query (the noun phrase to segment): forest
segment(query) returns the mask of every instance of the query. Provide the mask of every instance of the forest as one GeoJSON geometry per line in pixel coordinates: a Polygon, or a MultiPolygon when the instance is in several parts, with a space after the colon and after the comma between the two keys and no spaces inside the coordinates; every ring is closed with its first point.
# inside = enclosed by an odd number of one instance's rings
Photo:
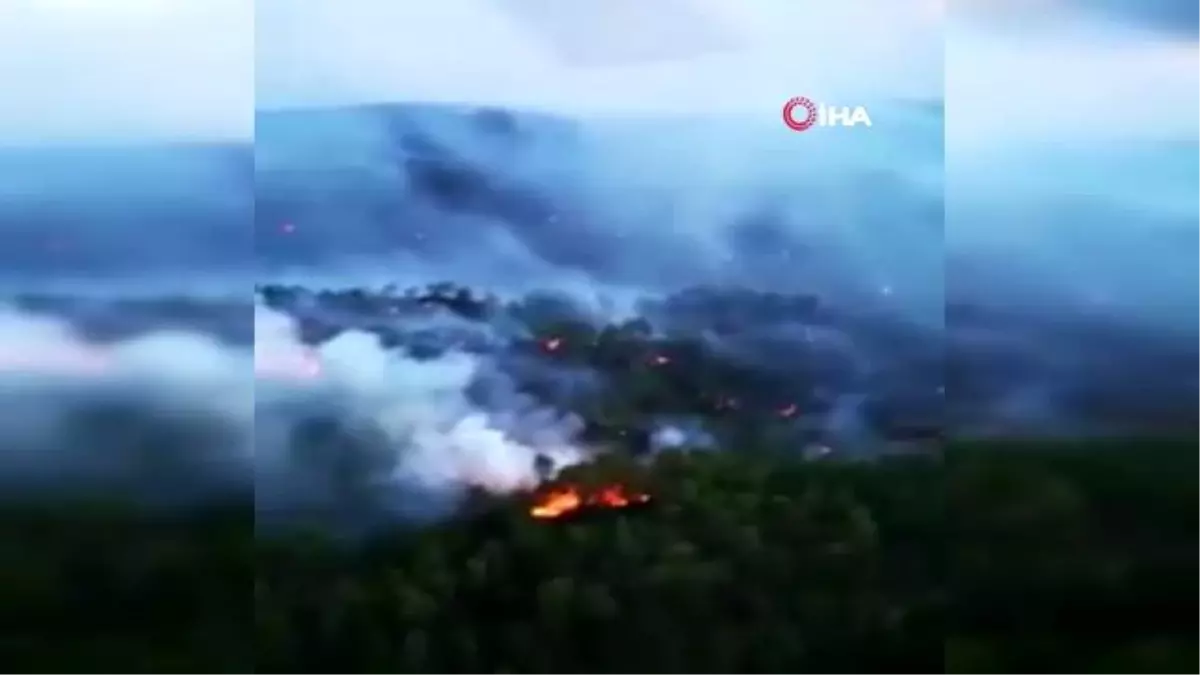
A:
{"type": "Polygon", "coordinates": [[[566,672],[1191,672],[1197,661],[1197,470],[1195,442],[1130,441],[948,446],[944,457],[896,457],[870,462],[801,461],[792,456],[668,451],[648,465],[614,459],[568,470],[555,481],[585,489],[617,483],[650,499],[625,508],[588,506],[555,519],[531,516],[538,495],[475,496],[458,518],[426,529],[399,528],[348,543],[323,531],[299,530],[256,538],[251,502],[184,514],[156,515],[106,502],[7,505],[2,513],[1,651],[9,669],[39,672],[566,672]]]}
{"type": "MultiPolygon", "coordinates": [[[[1072,439],[969,440],[937,433],[938,422],[904,420],[882,408],[866,418],[884,452],[843,452],[828,430],[797,423],[822,400],[798,395],[794,383],[819,372],[746,366],[692,340],[660,335],[645,321],[598,329],[580,321],[547,321],[548,304],[527,303],[504,310],[544,327],[505,349],[537,359],[580,364],[609,376],[603,389],[569,393],[587,421],[582,437],[609,450],[561,471],[539,465],[540,484],[503,495],[471,489],[452,512],[430,521],[380,520],[355,532],[302,518],[264,520],[262,497],[222,495],[184,509],[149,506],[82,489],[7,500],[0,507],[0,656],[11,671],[42,672],[1064,672],[1193,672],[1197,665],[1197,438],[1184,434],[1072,439]],[[650,442],[653,420],[686,414],[704,421],[704,431],[664,448],[650,442]]],[[[376,297],[359,293],[325,300],[362,305],[351,314],[376,316],[375,303],[444,304],[463,317],[484,316],[493,303],[446,290],[439,296],[376,297]]],[[[737,314],[758,303],[760,316],[820,316],[822,310],[801,298],[762,296],[727,305],[731,325],[756,325],[737,314]]],[[[414,335],[380,332],[381,341],[413,352],[439,350],[414,335]]],[[[329,326],[314,320],[303,325],[313,343],[328,338],[329,326]]],[[[534,394],[561,396],[550,381],[524,380],[534,394]]],[[[368,483],[349,476],[342,487],[353,492],[368,483]]],[[[687,297],[675,299],[676,318],[687,313],[687,297]]],[[[721,318],[710,303],[703,315],[721,318]]]]}

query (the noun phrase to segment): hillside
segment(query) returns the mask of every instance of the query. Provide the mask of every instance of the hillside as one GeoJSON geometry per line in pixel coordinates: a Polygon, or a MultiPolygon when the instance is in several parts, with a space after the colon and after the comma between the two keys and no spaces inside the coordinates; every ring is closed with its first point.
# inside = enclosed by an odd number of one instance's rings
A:
{"type": "Polygon", "coordinates": [[[460,517],[424,531],[393,530],[356,543],[296,532],[255,539],[248,512],[220,509],[182,519],[153,517],[135,511],[63,505],[50,509],[7,505],[3,511],[4,549],[5,652],[9,667],[37,672],[109,669],[137,672],[318,672],[939,672],[978,672],[1191,672],[1196,663],[1197,468],[1194,440],[950,445],[944,462],[903,457],[863,464],[804,462],[792,457],[727,453],[665,454],[647,467],[613,461],[579,469],[562,478],[582,486],[620,481],[652,497],[642,508],[600,510],[571,520],[541,520],[530,517],[531,495],[477,499],[460,517]]]}

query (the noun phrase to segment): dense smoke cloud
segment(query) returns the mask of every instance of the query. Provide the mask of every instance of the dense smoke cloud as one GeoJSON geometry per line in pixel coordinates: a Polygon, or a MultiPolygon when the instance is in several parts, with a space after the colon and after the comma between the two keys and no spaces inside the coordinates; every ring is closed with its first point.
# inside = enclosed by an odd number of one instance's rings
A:
{"type": "MultiPolygon", "coordinates": [[[[698,19],[727,16],[729,50],[709,53],[683,27],[663,39],[689,54],[666,63],[629,61],[621,50],[628,30],[589,30],[598,61],[583,69],[544,51],[537,26],[521,24],[539,3],[496,5],[461,0],[434,7],[356,0],[331,9],[265,2],[259,14],[260,106],[257,128],[257,248],[268,277],[333,284],[451,280],[508,292],[566,286],[585,295],[605,291],[623,305],[629,297],[697,284],[735,284],[876,298],[885,287],[895,303],[931,322],[939,314],[941,181],[940,42],[936,11],[870,0],[803,8],[775,0],[732,9],[700,1],[684,8],[698,19]],[[778,120],[782,102],[798,94],[829,97],[828,103],[871,106],[873,127],[795,134],[778,120]],[[451,29],[473,49],[450,60],[442,42],[424,39],[451,29]],[[415,38],[397,44],[392,27],[403,25],[415,38]],[[798,43],[821,60],[794,58],[798,43]],[[903,72],[880,72],[880,64],[904,64],[903,72]],[[496,21],[463,20],[496,14],[496,21]]],[[[571,20],[548,10],[537,15],[555,24],[550,32],[572,30],[571,20]]],[[[638,28],[669,21],[669,16],[646,15],[638,28]]]]}
{"type": "MultiPolygon", "coordinates": [[[[1194,46],[1100,20],[1066,32],[1011,38],[1003,15],[959,15],[949,45],[988,77],[949,66],[944,125],[937,13],[903,3],[846,3],[790,24],[785,3],[759,3],[739,14],[731,51],[652,65],[558,63],[541,46],[463,25],[458,45],[475,29],[480,62],[389,69],[406,50],[439,45],[398,39],[388,17],[471,16],[471,2],[445,3],[445,10],[363,0],[320,7],[264,2],[258,28],[263,87],[254,148],[238,142],[0,150],[0,281],[13,288],[56,286],[73,296],[6,312],[0,320],[0,473],[12,486],[106,486],[149,497],[181,499],[255,487],[260,516],[299,511],[429,515],[454,502],[471,486],[507,491],[536,481],[539,455],[564,466],[599,449],[585,439],[596,414],[578,401],[631,384],[620,375],[528,352],[566,317],[594,332],[642,318],[645,348],[668,344],[709,359],[724,385],[747,390],[738,410],[788,448],[874,451],[904,433],[1019,434],[1169,431],[1195,427],[1195,133],[1181,122],[1193,95],[1194,46]],[[469,319],[448,311],[401,317],[371,304],[404,287],[445,280],[520,302],[519,310],[469,319]],[[868,106],[872,126],[791,132],[778,119],[783,100],[803,93],[833,104],[868,106]],[[1140,127],[1063,114],[1099,97],[1101,81],[1157,112],[1140,127]],[[305,291],[287,307],[254,305],[249,288],[271,280],[344,289],[367,310],[348,311],[305,291]],[[770,26],[806,26],[823,68],[789,76],[796,39],[770,26]],[[1012,105],[987,107],[980,81],[1012,84],[1012,105]],[[488,62],[522,74],[525,89],[492,74],[488,62]],[[151,310],[110,296],[160,295],[151,310]],[[836,42],[871,45],[870,54],[834,53],[836,42]],[[904,64],[904,72],[862,67],[866,63],[904,64]]],[[[701,413],[655,414],[639,431],[648,447],[738,447],[701,413]]]]}
{"type": "Polygon", "coordinates": [[[888,287],[891,303],[932,318],[940,313],[940,110],[932,105],[879,104],[871,128],[821,130],[806,138],[774,121],[764,125],[737,119],[704,122],[590,122],[499,111],[463,111],[431,105],[261,114],[256,152],[258,174],[257,251],[267,274],[335,280],[343,284],[447,279],[505,291],[567,286],[607,287],[613,296],[668,290],[694,284],[739,284],[787,291],[803,289],[868,299],[888,287]]]}
{"type": "Polygon", "coordinates": [[[63,317],[6,309],[0,318],[0,435],[4,440],[0,475],[7,490],[36,489],[117,492],[159,501],[200,499],[254,490],[261,513],[325,512],[352,508],[432,514],[453,504],[469,486],[501,492],[536,484],[538,455],[560,469],[588,455],[575,439],[580,421],[522,396],[482,356],[453,351],[421,360],[381,346],[378,336],[349,330],[319,345],[305,344],[293,319],[260,306],[254,310],[254,349],[187,330],[147,332],[103,342],[86,338],[63,317]]]}
{"type": "Polygon", "coordinates": [[[372,500],[413,511],[419,504],[412,495],[446,497],[473,486],[496,492],[536,485],[535,461],[540,454],[559,468],[582,460],[587,454],[573,438],[580,426],[578,420],[517,395],[482,355],[450,350],[432,359],[415,359],[401,350],[385,350],[376,334],[347,330],[316,347],[304,343],[292,317],[261,307],[256,310],[255,358],[258,384],[256,404],[257,498],[265,509],[372,500]],[[482,386],[490,393],[486,408],[472,392],[482,386]]]}

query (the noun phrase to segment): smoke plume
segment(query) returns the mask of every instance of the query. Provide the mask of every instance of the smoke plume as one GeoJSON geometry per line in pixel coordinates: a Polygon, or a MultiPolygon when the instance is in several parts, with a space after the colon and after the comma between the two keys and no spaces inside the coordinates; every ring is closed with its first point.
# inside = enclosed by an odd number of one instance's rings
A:
{"type": "Polygon", "coordinates": [[[559,468],[583,459],[587,452],[573,440],[579,421],[524,399],[479,355],[450,350],[434,358],[416,359],[397,349],[385,349],[374,334],[350,330],[318,345],[304,343],[292,318],[263,307],[254,308],[254,349],[190,330],[150,331],[103,342],[87,338],[66,318],[8,308],[0,316],[0,480],[13,489],[115,493],[164,502],[209,498],[254,488],[260,512],[268,514],[369,508],[376,513],[398,509],[429,514],[448,506],[470,486],[499,493],[528,486],[537,481],[535,464],[540,454],[559,468]]]}

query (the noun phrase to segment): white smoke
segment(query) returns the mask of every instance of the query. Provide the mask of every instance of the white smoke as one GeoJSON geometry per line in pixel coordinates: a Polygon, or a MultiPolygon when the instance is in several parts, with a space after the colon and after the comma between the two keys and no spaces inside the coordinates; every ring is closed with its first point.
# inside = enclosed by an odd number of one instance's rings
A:
{"type": "Polygon", "coordinates": [[[169,494],[254,483],[260,508],[339,507],[342,500],[364,500],[379,505],[434,495],[453,496],[468,486],[504,492],[537,483],[537,456],[541,454],[559,467],[582,460],[587,454],[571,441],[579,422],[538,407],[512,394],[511,382],[498,388],[509,393],[485,408],[473,403],[468,391],[493,374],[482,357],[453,352],[437,359],[417,360],[384,348],[371,333],[347,332],[316,348],[303,344],[292,318],[261,307],[255,309],[256,341],[252,351],[191,332],[157,332],[107,344],[88,340],[65,319],[0,308],[0,477],[6,484],[111,487],[138,493],[169,494]]]}
{"type": "Polygon", "coordinates": [[[86,486],[181,498],[245,485],[252,446],[254,384],[250,356],[209,337],[188,332],[157,332],[118,342],[101,343],[88,340],[63,319],[0,307],[0,480],[7,489],[86,486]]]}
{"type": "Polygon", "coordinates": [[[69,388],[78,390],[111,391],[129,387],[142,387],[162,406],[178,405],[231,418],[241,417],[244,422],[253,421],[245,413],[252,408],[253,390],[249,355],[202,334],[182,331],[160,331],[109,344],[93,342],[81,335],[64,319],[0,307],[0,395],[11,396],[69,388]]]}
{"type": "Polygon", "coordinates": [[[652,431],[650,438],[650,447],[655,451],[685,448],[689,449],[712,448],[716,447],[716,441],[711,434],[704,429],[700,421],[689,419],[663,423],[652,431]]]}
{"type": "Polygon", "coordinates": [[[255,312],[259,469],[267,471],[290,470],[294,458],[276,454],[289,445],[278,438],[282,427],[291,427],[295,416],[309,410],[338,411],[343,426],[363,430],[357,440],[369,440],[379,463],[370,481],[375,487],[412,486],[442,491],[472,485],[497,492],[531,486],[538,480],[534,461],[541,454],[561,467],[582,460],[586,453],[570,441],[579,421],[538,408],[514,396],[500,409],[483,409],[467,393],[483,376],[492,374],[483,357],[454,351],[435,359],[418,360],[384,348],[373,334],[348,330],[317,348],[302,344],[292,318],[261,306],[255,312]]]}

